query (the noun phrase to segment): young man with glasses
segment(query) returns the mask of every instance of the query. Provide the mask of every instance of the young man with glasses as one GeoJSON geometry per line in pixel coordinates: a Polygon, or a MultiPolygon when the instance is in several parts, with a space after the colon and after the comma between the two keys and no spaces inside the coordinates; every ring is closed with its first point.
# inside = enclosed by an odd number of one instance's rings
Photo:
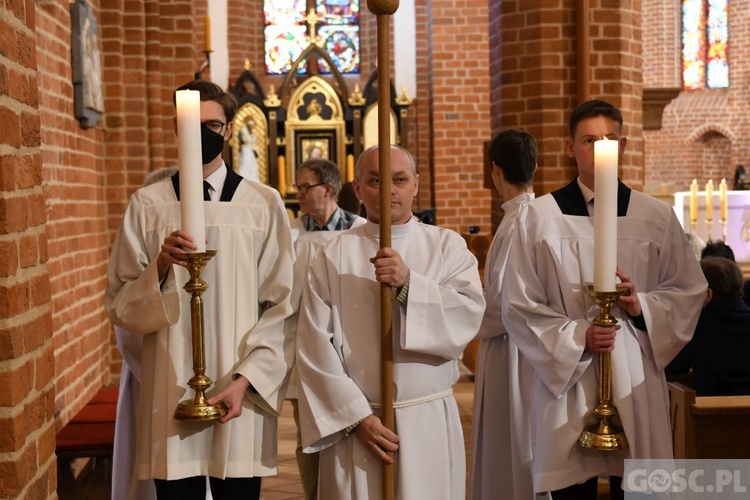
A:
{"type": "Polygon", "coordinates": [[[208,182],[205,206],[207,248],[219,251],[202,272],[201,278],[210,286],[204,294],[205,374],[215,382],[208,392],[208,404],[226,403],[228,414],[216,422],[179,421],[172,417],[178,404],[193,394],[186,384],[193,375],[191,296],[182,288],[189,279],[184,252],[197,249],[194,240],[181,227],[178,175],[136,191],[129,202],[111,255],[105,306],[113,324],[143,337],[141,392],[138,404],[137,473],[140,479],[154,479],[158,499],[204,500],[208,476],[213,499],[260,498],[260,477],[277,473],[277,417],[280,412],[293,357],[293,341],[283,323],[292,313],[293,252],[286,210],[276,190],[243,178],[226,167],[220,154],[232,131],[231,123],[237,107],[236,99],[213,83],[197,80],[179,88],[200,91],[201,138],[204,182],[208,182]]]}
{"type": "MultiPolygon", "coordinates": [[[[305,275],[315,250],[324,245],[341,231],[364,224],[366,220],[341,208],[336,204],[341,185],[340,169],[333,162],[323,159],[311,159],[304,162],[297,170],[295,187],[302,215],[291,222],[292,237],[297,257],[295,264],[295,279],[306,282],[305,275]]],[[[319,457],[317,453],[307,454],[302,452],[296,384],[296,370],[294,370],[287,397],[292,401],[295,422],[297,426],[297,439],[296,456],[306,500],[316,500],[317,494],[319,457]]],[[[295,284],[295,305],[299,304],[302,287],[295,284]]],[[[291,322],[296,330],[296,320],[291,322]]]]}

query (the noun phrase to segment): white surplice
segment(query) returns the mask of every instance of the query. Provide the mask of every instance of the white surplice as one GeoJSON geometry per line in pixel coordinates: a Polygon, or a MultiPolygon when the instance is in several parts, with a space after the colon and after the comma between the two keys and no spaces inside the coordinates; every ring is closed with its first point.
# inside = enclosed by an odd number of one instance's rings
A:
{"type": "Polygon", "coordinates": [[[551,193],[531,202],[520,213],[512,237],[508,266],[502,286],[503,321],[512,339],[533,368],[531,400],[534,486],[536,492],[560,489],[599,475],[623,475],[623,458],[671,458],[672,450],[668,395],[663,370],[692,336],[705,294],[705,280],[671,207],[642,193],[631,191],[626,215],[618,218],[618,265],[635,282],[647,331],[637,328],[628,314],[615,305],[611,311],[620,326],[612,353],[612,399],[618,410],[630,448],[624,451],[608,452],[581,449],[577,440],[598,401],[597,356],[584,352],[586,330],[600,310],[582,288],[593,281],[593,217],[563,214],[551,193]]]}
{"type": "Polygon", "coordinates": [[[266,476],[276,474],[277,438],[277,420],[293,358],[293,338],[285,333],[282,323],[292,313],[291,298],[293,252],[286,213],[277,191],[243,178],[229,202],[205,202],[207,248],[219,251],[203,270],[201,277],[209,286],[203,295],[206,375],[215,382],[208,392],[209,396],[226,387],[236,373],[245,376],[257,392],[249,391],[243,403],[243,414],[227,423],[177,421],[172,416],[179,402],[193,398],[194,392],[186,383],[193,375],[190,296],[183,288],[189,277],[187,269],[173,265],[162,284],[158,277],[156,260],[165,237],[180,227],[180,207],[171,182],[167,180],[142,188],[133,195],[127,208],[111,256],[105,307],[113,323],[136,335],[143,335],[141,391],[138,414],[138,474],[140,478],[176,479],[207,474],[216,478],[266,476]]]}
{"type": "MultiPolygon", "coordinates": [[[[428,498],[432,500],[464,498],[466,471],[462,431],[457,405],[452,395],[452,387],[459,377],[457,358],[478,330],[484,306],[476,259],[468,250],[462,238],[455,232],[411,221],[392,227],[392,247],[399,252],[410,270],[407,307],[394,300],[393,311],[395,428],[400,440],[395,469],[397,497],[403,499],[428,498]]],[[[379,248],[379,225],[369,222],[362,226],[343,232],[316,255],[308,273],[309,286],[305,287],[298,331],[297,364],[300,376],[299,391],[303,446],[309,451],[321,450],[319,498],[357,500],[382,498],[382,464],[353,435],[345,437],[344,428],[368,416],[379,406],[381,395],[380,366],[379,285],[375,280],[373,264],[369,262],[379,248]]]]}
{"type": "MultiPolygon", "coordinates": [[[[319,248],[324,246],[339,234],[339,231],[307,231],[300,217],[290,221],[291,234],[296,256],[294,267],[294,282],[292,302],[295,308],[295,314],[287,322],[288,327],[292,329],[296,337],[297,314],[298,308],[301,301],[302,291],[306,285],[307,272],[315,253],[319,248]]],[[[297,399],[297,370],[294,366],[286,394],[286,399],[297,399]]],[[[357,217],[351,228],[366,224],[366,219],[357,217]]]]}
{"type": "Polygon", "coordinates": [[[142,343],[142,338],[116,326],[115,333],[117,348],[123,358],[116,412],[114,448],[113,452],[111,500],[156,500],[156,493],[153,481],[138,479],[136,472],[137,403],[139,398],[141,370],[140,363],[142,343]]]}
{"type": "Polygon", "coordinates": [[[520,208],[534,198],[534,194],[528,193],[517,196],[503,204],[504,216],[496,232],[487,256],[484,273],[484,291],[487,304],[478,336],[479,341],[475,374],[474,411],[472,432],[470,498],[474,500],[498,500],[505,499],[522,500],[535,498],[531,476],[530,397],[531,366],[523,359],[515,345],[509,338],[501,317],[501,301],[503,276],[505,272],[510,246],[510,233],[514,229],[520,208]]]}

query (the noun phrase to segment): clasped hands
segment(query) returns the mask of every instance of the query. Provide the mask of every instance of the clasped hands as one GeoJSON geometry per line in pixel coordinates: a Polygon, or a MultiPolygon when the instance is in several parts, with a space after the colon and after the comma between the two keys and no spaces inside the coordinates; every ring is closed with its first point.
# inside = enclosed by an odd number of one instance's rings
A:
{"type": "MultiPolygon", "coordinates": [[[[586,343],[584,351],[591,353],[611,352],[614,348],[616,333],[621,327],[619,324],[613,327],[603,327],[592,323],[586,331],[586,343]]],[[[622,281],[617,284],[618,288],[626,288],[629,292],[618,297],[617,305],[633,317],[639,316],[642,312],[636,288],[630,277],[627,275],[618,267],[615,274],[622,281]]]]}

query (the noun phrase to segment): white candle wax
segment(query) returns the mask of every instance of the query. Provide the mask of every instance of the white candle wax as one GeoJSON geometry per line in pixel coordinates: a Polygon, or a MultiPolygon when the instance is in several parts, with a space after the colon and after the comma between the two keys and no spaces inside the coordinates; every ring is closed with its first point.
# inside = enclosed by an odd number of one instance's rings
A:
{"type": "Polygon", "coordinates": [[[595,141],[594,147],[595,165],[594,232],[594,290],[603,292],[616,291],[617,237],[617,189],[618,155],[619,141],[604,139],[600,141],[595,141]]]}
{"type": "Polygon", "coordinates": [[[698,189],[697,180],[693,179],[690,186],[690,206],[689,211],[690,223],[696,223],[698,216],[698,189]]]}
{"type": "Polygon", "coordinates": [[[205,222],[203,192],[203,177],[200,124],[200,92],[192,90],[182,90],[176,92],[176,104],[177,126],[180,199],[182,228],[185,232],[189,233],[198,247],[197,252],[205,252],[205,222]]]}

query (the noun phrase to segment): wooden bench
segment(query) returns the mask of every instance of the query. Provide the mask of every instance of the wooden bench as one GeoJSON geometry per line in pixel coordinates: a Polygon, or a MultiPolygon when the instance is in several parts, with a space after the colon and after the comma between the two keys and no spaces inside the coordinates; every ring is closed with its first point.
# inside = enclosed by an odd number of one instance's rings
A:
{"type": "Polygon", "coordinates": [[[694,390],[679,382],[669,382],[670,410],[672,425],[674,456],[679,459],[750,459],[750,436],[747,432],[748,423],[750,423],[750,396],[730,396],[696,397],[694,390]]]}
{"type": "Polygon", "coordinates": [[[116,408],[118,395],[118,386],[101,389],[88,404],[81,409],[56,435],[56,453],[58,461],[58,494],[60,499],[71,498],[79,498],[83,490],[89,490],[93,487],[107,489],[111,484],[112,461],[115,429],[116,408]],[[83,468],[76,462],[80,459],[88,459],[83,468]],[[84,472],[75,473],[80,467],[84,472]]]}

